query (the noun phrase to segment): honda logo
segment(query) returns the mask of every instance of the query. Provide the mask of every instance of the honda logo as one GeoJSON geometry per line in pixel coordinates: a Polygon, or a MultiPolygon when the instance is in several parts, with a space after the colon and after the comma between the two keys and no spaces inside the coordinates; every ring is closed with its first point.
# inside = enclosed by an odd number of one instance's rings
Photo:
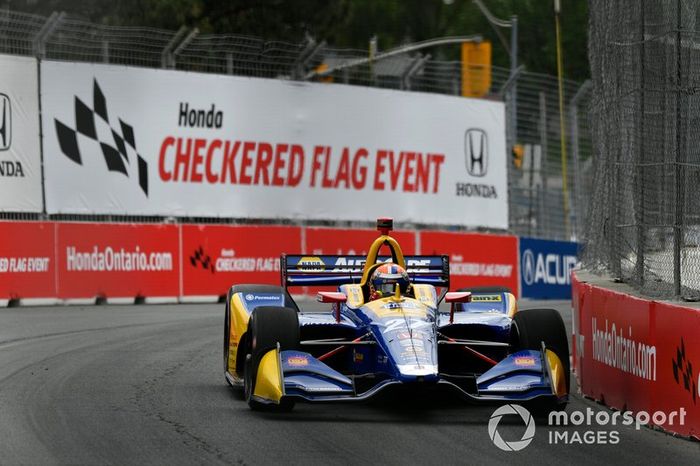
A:
{"type": "Polygon", "coordinates": [[[11,109],[10,100],[7,95],[0,93],[0,151],[8,150],[10,148],[11,140],[11,109]]]}
{"type": "Polygon", "coordinates": [[[465,134],[465,154],[467,171],[471,175],[477,177],[482,177],[487,174],[488,166],[488,142],[486,133],[482,130],[473,128],[467,130],[465,134]]]}

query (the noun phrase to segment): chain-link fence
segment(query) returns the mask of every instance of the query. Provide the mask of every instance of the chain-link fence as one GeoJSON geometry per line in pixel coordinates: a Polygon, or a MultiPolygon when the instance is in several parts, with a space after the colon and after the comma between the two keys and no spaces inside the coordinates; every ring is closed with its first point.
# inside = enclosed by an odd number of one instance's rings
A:
{"type": "Polygon", "coordinates": [[[591,0],[589,9],[591,13],[589,44],[594,89],[591,110],[595,148],[595,178],[589,226],[587,231],[588,247],[585,262],[591,269],[603,269],[651,296],[697,298],[700,294],[700,190],[700,133],[696,126],[700,119],[700,83],[697,72],[700,61],[700,4],[689,0],[639,0],[625,3],[591,0]]]}
{"type": "MultiPolygon", "coordinates": [[[[462,62],[437,60],[430,55],[431,50],[406,47],[407,51],[368,61],[368,51],[336,48],[310,38],[297,44],[264,40],[250,36],[200,34],[184,27],[177,31],[138,27],[118,27],[95,24],[59,13],[46,17],[0,9],[0,53],[32,55],[47,59],[96,62],[258,77],[329,82],[455,95],[461,94],[462,62]]],[[[590,177],[590,136],[586,114],[589,97],[588,86],[572,81],[565,81],[566,134],[570,157],[566,191],[561,168],[561,144],[556,77],[523,71],[512,77],[510,70],[493,66],[491,72],[491,87],[485,98],[506,101],[506,112],[517,112],[516,118],[506,118],[510,145],[517,144],[523,151],[522,164],[518,167],[514,160],[508,163],[510,230],[512,234],[567,240],[580,237],[586,203],[587,184],[590,177]],[[513,106],[508,94],[517,88],[517,103],[513,106]]],[[[138,217],[139,221],[165,221],[160,217],[138,217]]],[[[133,218],[109,217],[109,220],[133,221],[133,218]]],[[[5,219],[10,214],[0,213],[5,219]]]]}
{"type": "Polygon", "coordinates": [[[564,94],[567,99],[565,107],[567,111],[565,133],[569,159],[566,177],[567,185],[563,183],[560,120],[556,77],[533,73],[524,73],[518,80],[518,91],[516,141],[523,146],[524,154],[523,165],[519,168],[512,166],[509,170],[510,198],[510,229],[518,235],[557,239],[579,239],[585,218],[591,175],[591,154],[590,133],[588,127],[587,108],[589,84],[566,81],[564,94]]]}

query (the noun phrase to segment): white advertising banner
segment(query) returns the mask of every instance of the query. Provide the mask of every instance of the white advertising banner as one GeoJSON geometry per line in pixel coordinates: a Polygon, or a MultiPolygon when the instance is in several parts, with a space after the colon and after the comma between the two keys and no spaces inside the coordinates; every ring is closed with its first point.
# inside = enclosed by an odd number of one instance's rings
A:
{"type": "Polygon", "coordinates": [[[38,72],[36,59],[9,55],[0,55],[0,211],[11,212],[39,212],[43,210],[42,195],[38,87],[38,72]]]}
{"type": "Polygon", "coordinates": [[[504,104],[497,102],[432,94],[403,92],[335,84],[308,83],[91,64],[42,61],[42,109],[47,208],[49,213],[80,213],[217,217],[349,220],[370,221],[379,216],[392,216],[398,221],[507,229],[508,217],[504,104]]]}

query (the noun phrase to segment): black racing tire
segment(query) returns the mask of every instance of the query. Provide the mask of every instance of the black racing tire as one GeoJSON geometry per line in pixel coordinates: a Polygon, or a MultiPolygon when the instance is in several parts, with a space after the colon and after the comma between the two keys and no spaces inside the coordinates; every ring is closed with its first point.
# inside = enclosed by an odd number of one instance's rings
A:
{"type": "MultiPolygon", "coordinates": [[[[225,323],[224,328],[223,351],[223,359],[224,371],[225,373],[229,371],[228,364],[228,351],[230,343],[230,302],[232,294],[230,289],[226,297],[225,309],[225,323]]],[[[230,385],[229,379],[225,377],[226,382],[230,385]]]]}
{"type": "Polygon", "coordinates": [[[511,329],[512,343],[516,349],[541,350],[543,340],[546,348],[552,350],[560,359],[564,368],[567,392],[570,393],[570,355],[565,325],[559,312],[553,309],[528,309],[519,311],[514,316],[511,329]]]}
{"type": "MultiPolygon", "coordinates": [[[[226,296],[225,309],[225,318],[223,348],[223,361],[224,371],[233,374],[241,371],[241,362],[237,363],[236,367],[228,368],[228,351],[230,344],[231,310],[229,305],[234,294],[239,293],[246,294],[265,293],[284,294],[284,306],[293,309],[297,312],[299,312],[298,306],[293,300],[285,288],[280,286],[260,284],[240,284],[231,286],[226,296]]],[[[244,336],[241,336],[239,351],[248,351],[244,346],[245,340],[244,336]]],[[[228,378],[225,377],[226,382],[236,388],[240,387],[232,385],[228,378]]],[[[238,361],[243,361],[246,354],[242,354],[238,361]]]]}
{"type": "Polygon", "coordinates": [[[244,374],[244,390],[245,398],[251,409],[258,410],[262,409],[278,411],[287,411],[293,409],[294,401],[283,399],[279,405],[272,405],[259,402],[253,399],[254,383],[256,379],[258,366],[263,356],[269,351],[280,345],[280,350],[295,350],[299,348],[300,334],[298,316],[296,310],[288,307],[262,306],[257,308],[252,312],[248,327],[249,341],[249,352],[246,356],[244,374]]]}
{"type": "Polygon", "coordinates": [[[507,287],[499,286],[482,286],[478,287],[469,287],[461,288],[457,290],[461,292],[466,291],[471,292],[475,294],[498,293],[504,292],[513,294],[511,289],[507,287]]]}
{"type": "Polygon", "coordinates": [[[252,361],[252,356],[249,352],[245,357],[244,368],[244,388],[243,392],[245,401],[247,402],[251,409],[256,410],[262,405],[254,401],[252,398],[253,383],[252,382],[253,378],[252,361]]]}

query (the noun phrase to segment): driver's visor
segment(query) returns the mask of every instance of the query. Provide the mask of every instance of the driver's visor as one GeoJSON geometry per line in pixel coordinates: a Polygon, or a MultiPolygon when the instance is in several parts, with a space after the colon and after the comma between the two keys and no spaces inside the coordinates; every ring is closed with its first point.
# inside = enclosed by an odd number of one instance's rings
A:
{"type": "Polygon", "coordinates": [[[396,282],[392,281],[388,281],[388,282],[383,283],[377,287],[378,291],[379,291],[384,295],[391,294],[395,292],[395,288],[396,282]]]}

